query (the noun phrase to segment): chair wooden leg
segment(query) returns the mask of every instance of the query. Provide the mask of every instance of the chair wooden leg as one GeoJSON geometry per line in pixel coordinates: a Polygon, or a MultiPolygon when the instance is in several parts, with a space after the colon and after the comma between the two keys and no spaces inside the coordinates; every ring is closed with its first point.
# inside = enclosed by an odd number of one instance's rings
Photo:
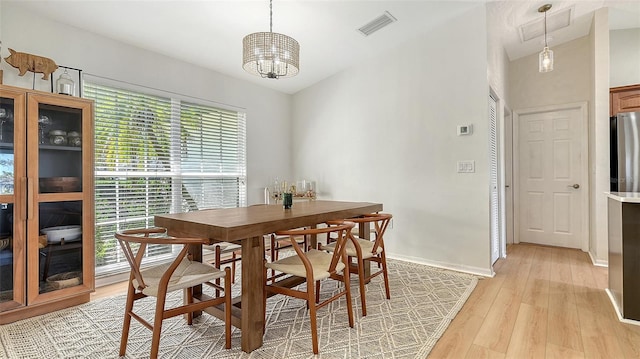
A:
{"type": "Polygon", "coordinates": [[[156,308],[153,326],[153,331],[152,338],[150,359],[156,359],[158,356],[160,339],[164,314],[164,309],[166,292],[161,295],[160,296],[160,292],[156,300],[156,308]]]}
{"type": "Polygon", "coordinates": [[[358,264],[358,268],[359,286],[361,301],[362,311],[362,315],[363,317],[367,315],[366,306],[365,283],[365,278],[364,261],[361,257],[357,259],[358,264]]]}
{"type": "MultiPolygon", "coordinates": [[[[276,242],[273,236],[271,236],[270,241],[270,254],[271,262],[273,262],[277,260],[277,252],[275,247],[276,243],[276,242]]],[[[270,269],[271,273],[272,283],[276,282],[275,281],[275,269],[270,269]]]]}
{"type": "MultiPolygon", "coordinates": [[[[215,248],[215,253],[214,266],[218,269],[220,269],[221,255],[221,251],[220,247],[216,245],[215,248]]],[[[220,298],[220,290],[216,288],[215,293],[216,298],[220,298]]],[[[215,285],[220,285],[220,279],[219,278],[215,279],[215,285]]]]}
{"type": "MultiPolygon", "coordinates": [[[[350,327],[353,328],[354,326],[354,320],[352,302],[350,287],[350,272],[347,267],[343,271],[343,280],[345,285],[346,297],[346,301],[348,314],[349,322],[350,327]]],[[[343,261],[346,261],[346,257],[347,256],[343,257],[343,261]]]]}
{"type": "Polygon", "coordinates": [[[317,326],[317,308],[315,303],[312,303],[312,301],[315,297],[314,289],[314,285],[308,283],[307,288],[308,286],[307,295],[307,305],[309,309],[310,324],[312,335],[312,339],[313,353],[318,355],[319,351],[318,343],[317,326]]]}
{"type": "Polygon", "coordinates": [[[236,261],[237,259],[235,251],[233,252],[232,253],[231,273],[231,282],[232,284],[235,283],[236,264],[236,261]]]}
{"type": "Polygon", "coordinates": [[[387,299],[391,299],[390,295],[390,291],[388,273],[388,269],[386,260],[386,256],[384,251],[382,251],[381,256],[381,263],[383,272],[384,284],[385,284],[386,296],[387,299]]]}
{"type": "Polygon", "coordinates": [[[320,303],[320,295],[321,285],[320,281],[316,281],[316,288],[315,299],[316,303],[320,303]]]}
{"type": "Polygon", "coordinates": [[[231,310],[232,312],[231,303],[231,284],[232,280],[231,275],[231,270],[227,267],[225,270],[225,281],[224,285],[225,305],[225,334],[226,342],[225,349],[231,349],[231,310]]]}
{"type": "Polygon", "coordinates": [[[131,283],[129,283],[128,291],[127,296],[125,308],[125,313],[121,338],[120,349],[119,356],[124,356],[126,352],[127,345],[131,319],[132,318],[130,314],[133,308],[135,289],[131,283]]]}
{"type": "Polygon", "coordinates": [[[267,270],[266,265],[267,261],[265,258],[263,261],[263,267],[264,265],[263,272],[263,336],[266,331],[266,312],[267,292],[267,284],[269,279],[267,276],[267,270]]]}
{"type": "MultiPolygon", "coordinates": [[[[192,287],[183,289],[185,290],[186,304],[189,305],[193,303],[193,288],[192,287]]],[[[187,324],[192,326],[193,322],[193,312],[188,312],[187,315],[187,324]]]]}

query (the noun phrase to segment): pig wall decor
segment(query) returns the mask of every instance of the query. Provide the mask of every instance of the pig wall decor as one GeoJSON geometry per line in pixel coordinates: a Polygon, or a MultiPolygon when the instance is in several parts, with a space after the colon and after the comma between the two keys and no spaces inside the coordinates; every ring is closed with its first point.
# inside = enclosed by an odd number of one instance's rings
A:
{"type": "Polygon", "coordinates": [[[36,73],[42,73],[43,75],[42,80],[49,80],[49,75],[55,71],[58,67],[56,63],[52,59],[41,56],[26,53],[18,52],[10,48],[9,49],[11,55],[5,58],[6,62],[12,66],[19,69],[19,76],[23,76],[28,71],[36,73]]]}

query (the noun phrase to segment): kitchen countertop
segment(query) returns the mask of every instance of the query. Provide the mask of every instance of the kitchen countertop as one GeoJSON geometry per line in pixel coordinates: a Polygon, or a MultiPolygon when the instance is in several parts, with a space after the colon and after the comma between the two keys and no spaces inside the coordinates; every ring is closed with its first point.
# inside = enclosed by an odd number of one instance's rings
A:
{"type": "Polygon", "coordinates": [[[640,203],[640,192],[609,192],[607,193],[606,193],[608,197],[621,202],[632,203],[640,203]]]}

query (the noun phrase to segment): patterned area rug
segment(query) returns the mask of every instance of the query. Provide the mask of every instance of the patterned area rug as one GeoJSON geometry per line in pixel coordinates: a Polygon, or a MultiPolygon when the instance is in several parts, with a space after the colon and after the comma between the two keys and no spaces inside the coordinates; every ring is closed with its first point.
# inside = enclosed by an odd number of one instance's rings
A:
{"type": "MultiPolygon", "coordinates": [[[[366,286],[368,316],[361,317],[357,279],[352,275],[355,327],[349,328],[344,299],[318,310],[320,358],[425,358],[475,287],[477,279],[473,276],[406,262],[389,260],[389,271],[391,290],[391,301],[385,298],[382,277],[376,277],[366,286]]],[[[120,295],[14,323],[0,326],[0,358],[116,358],[118,353],[125,297],[120,295]]],[[[224,328],[221,321],[206,314],[195,320],[193,326],[187,326],[181,316],[164,321],[160,349],[160,358],[313,358],[309,317],[303,301],[278,295],[268,299],[268,314],[263,346],[249,354],[240,350],[240,330],[233,328],[232,350],[224,350],[224,328]]],[[[148,358],[151,332],[133,320],[126,358],[148,358]]],[[[152,318],[154,300],[144,298],[136,308],[147,319],[152,318]]],[[[336,287],[329,281],[322,285],[323,298],[335,291],[336,287]]],[[[169,306],[182,301],[181,291],[170,295],[169,306]]]]}

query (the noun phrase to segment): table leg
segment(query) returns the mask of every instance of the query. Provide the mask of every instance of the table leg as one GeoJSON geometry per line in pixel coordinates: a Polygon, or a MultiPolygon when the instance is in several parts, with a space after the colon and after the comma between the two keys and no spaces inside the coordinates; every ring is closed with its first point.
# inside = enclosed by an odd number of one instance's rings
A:
{"type": "Polygon", "coordinates": [[[264,312],[264,268],[264,240],[262,236],[247,239],[242,241],[242,285],[241,308],[241,349],[247,353],[262,346],[263,342],[264,312]]]}

